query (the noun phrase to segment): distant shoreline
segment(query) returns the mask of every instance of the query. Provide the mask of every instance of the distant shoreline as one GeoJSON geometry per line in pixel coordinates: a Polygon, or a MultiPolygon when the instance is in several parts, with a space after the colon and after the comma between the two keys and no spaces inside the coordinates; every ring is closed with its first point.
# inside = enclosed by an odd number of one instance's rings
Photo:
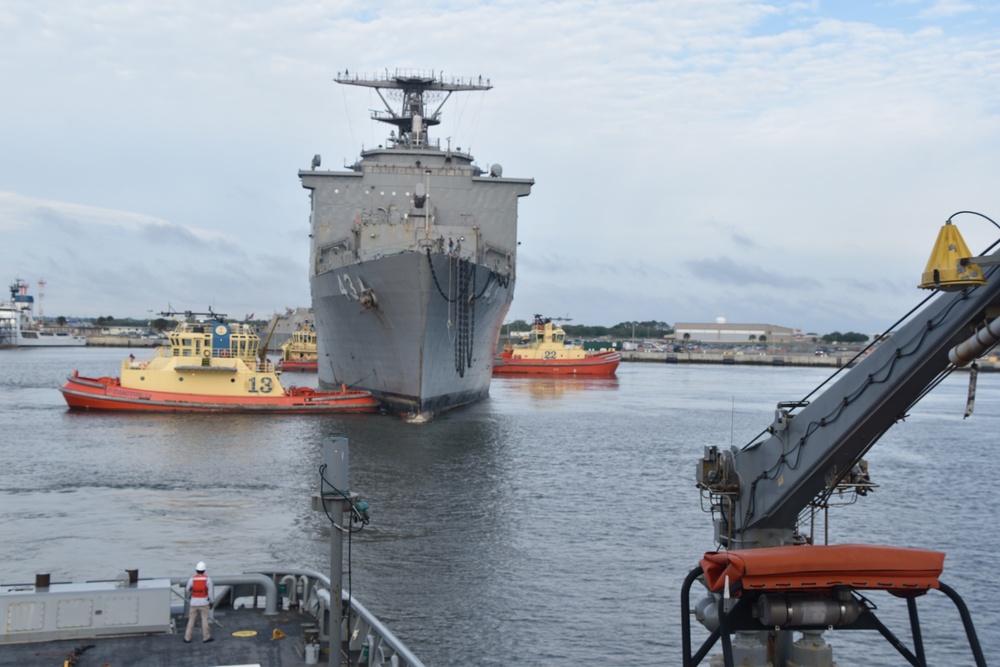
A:
{"type": "MultiPolygon", "coordinates": [[[[675,352],[630,350],[621,352],[622,362],[682,364],[751,365],[755,366],[796,367],[815,367],[838,368],[849,366],[854,358],[854,354],[818,356],[814,354],[798,353],[748,353],[734,352],[730,353],[716,352],[675,352]]],[[[986,372],[1000,372],[1000,359],[993,355],[976,361],[980,370],[986,372]]],[[[967,370],[967,366],[958,370],[967,370]]]]}
{"type": "MultiPolygon", "coordinates": [[[[788,367],[821,367],[834,369],[849,366],[854,357],[853,353],[824,355],[819,355],[802,352],[793,352],[766,353],[733,351],[721,352],[708,352],[696,351],[672,352],[652,350],[621,350],[622,362],[706,365],[734,365],[788,367]]],[[[86,346],[99,347],[140,348],[153,348],[168,345],[168,339],[126,338],[114,336],[88,337],[86,346]]],[[[982,372],[1000,372],[1000,357],[991,355],[976,361],[982,372]]],[[[958,370],[968,370],[966,366],[958,370]]]]}

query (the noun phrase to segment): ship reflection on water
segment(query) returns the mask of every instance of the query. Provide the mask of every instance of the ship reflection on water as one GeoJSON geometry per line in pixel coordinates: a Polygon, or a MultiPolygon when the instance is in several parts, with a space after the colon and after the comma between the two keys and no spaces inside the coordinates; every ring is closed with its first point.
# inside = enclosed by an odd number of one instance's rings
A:
{"type": "Polygon", "coordinates": [[[613,392],[619,390],[619,381],[617,377],[527,377],[508,376],[500,378],[493,379],[493,386],[501,385],[508,391],[514,394],[526,394],[536,400],[556,400],[570,397],[574,394],[582,392],[613,392]]]}

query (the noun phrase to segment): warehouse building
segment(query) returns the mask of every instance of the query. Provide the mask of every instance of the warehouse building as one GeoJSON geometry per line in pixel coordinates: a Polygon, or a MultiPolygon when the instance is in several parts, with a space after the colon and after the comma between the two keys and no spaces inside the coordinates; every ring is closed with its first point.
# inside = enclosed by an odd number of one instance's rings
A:
{"type": "Polygon", "coordinates": [[[757,324],[727,323],[724,318],[719,318],[713,323],[675,323],[674,328],[674,340],[708,343],[744,343],[763,340],[769,343],[788,343],[801,338],[801,332],[791,328],[768,324],[757,324]]]}

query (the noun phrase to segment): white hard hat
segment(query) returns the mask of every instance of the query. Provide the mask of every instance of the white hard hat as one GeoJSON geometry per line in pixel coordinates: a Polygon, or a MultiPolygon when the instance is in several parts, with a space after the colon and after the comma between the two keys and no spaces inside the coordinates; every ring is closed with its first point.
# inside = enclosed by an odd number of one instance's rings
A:
{"type": "Polygon", "coordinates": [[[203,572],[207,569],[204,562],[198,562],[196,566],[196,571],[199,572],[203,572]]]}

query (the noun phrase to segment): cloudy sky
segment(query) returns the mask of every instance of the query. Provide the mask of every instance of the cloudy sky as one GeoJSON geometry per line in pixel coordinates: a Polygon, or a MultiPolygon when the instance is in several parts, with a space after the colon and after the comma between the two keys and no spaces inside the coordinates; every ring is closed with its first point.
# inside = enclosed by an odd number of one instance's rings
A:
{"type": "MultiPolygon", "coordinates": [[[[0,278],[45,281],[45,315],[140,317],[169,307],[200,310],[209,306],[237,317],[308,304],[308,198],[296,175],[319,152],[325,168],[339,168],[384,139],[388,127],[367,120],[378,101],[366,90],[333,83],[338,71],[369,72],[409,68],[491,79],[494,90],[452,98],[434,135],[475,154],[479,165],[502,164],[506,176],[535,178],[536,186],[520,206],[518,278],[510,320],[540,313],[606,326],[629,320],[764,322],[816,332],[882,330],[924,296],[915,289],[940,226],[951,213],[968,208],[1000,220],[1000,8],[984,0],[781,1],[665,0],[650,2],[499,0],[356,0],[5,0],[0,12],[0,278]]],[[[974,253],[992,243],[999,231],[981,218],[960,215],[957,222],[974,253]]]]}

